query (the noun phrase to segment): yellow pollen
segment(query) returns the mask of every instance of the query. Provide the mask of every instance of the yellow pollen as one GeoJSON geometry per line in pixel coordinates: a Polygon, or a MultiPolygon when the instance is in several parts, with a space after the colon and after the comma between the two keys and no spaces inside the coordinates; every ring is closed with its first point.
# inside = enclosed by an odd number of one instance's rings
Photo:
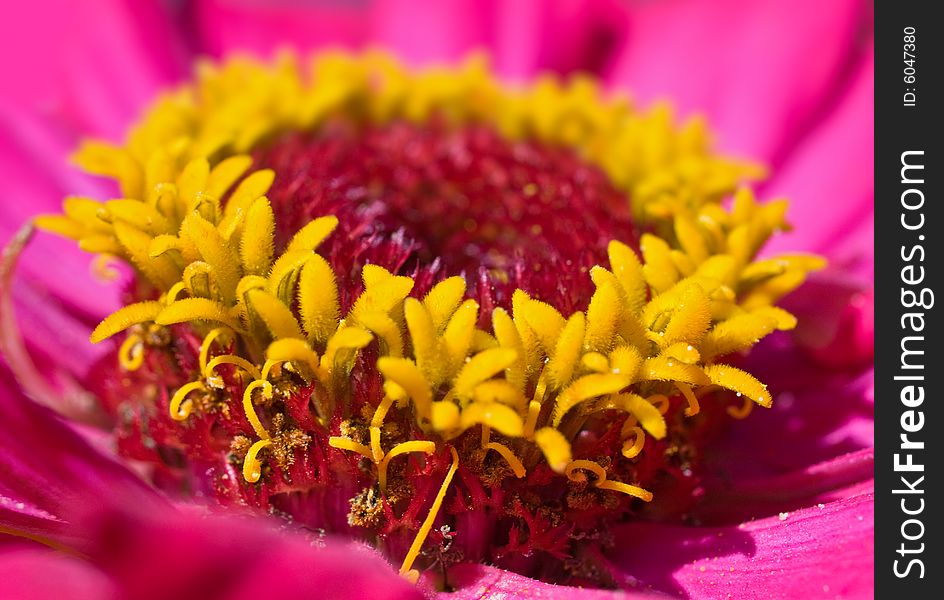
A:
{"type": "Polygon", "coordinates": [[[245,457],[243,465],[243,477],[247,482],[252,483],[259,481],[261,474],[261,462],[258,457],[259,452],[272,444],[272,439],[261,439],[254,443],[250,448],[245,457]]]}
{"type": "Polygon", "coordinates": [[[400,569],[399,573],[413,583],[417,583],[419,572],[412,569],[413,563],[419,554],[440,510],[449,486],[457,469],[459,462],[459,458],[455,448],[450,446],[450,452],[452,456],[452,463],[428,513],[406,555],[400,569]]]}
{"type": "Polygon", "coordinates": [[[203,391],[207,391],[207,389],[202,381],[194,381],[181,386],[175,393],[171,399],[169,406],[169,413],[172,419],[179,421],[187,419],[192,411],[192,400],[186,398],[190,393],[197,390],[203,391]]]}
{"type": "Polygon", "coordinates": [[[262,388],[264,396],[268,397],[272,397],[272,386],[268,381],[262,380],[254,380],[245,389],[243,396],[243,406],[246,416],[257,435],[262,439],[269,439],[269,434],[262,424],[255,410],[253,402],[253,392],[257,389],[262,388]]]}
{"type": "Polygon", "coordinates": [[[138,334],[130,334],[121,345],[119,349],[118,356],[121,367],[127,371],[136,371],[142,366],[144,358],[144,347],[143,340],[138,334]]]}

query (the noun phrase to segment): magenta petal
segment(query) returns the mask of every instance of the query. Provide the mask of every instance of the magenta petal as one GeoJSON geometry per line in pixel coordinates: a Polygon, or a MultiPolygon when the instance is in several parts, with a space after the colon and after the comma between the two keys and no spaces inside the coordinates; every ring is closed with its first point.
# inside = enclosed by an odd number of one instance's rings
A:
{"type": "Polygon", "coordinates": [[[802,133],[815,125],[822,107],[844,88],[849,64],[857,61],[860,39],[870,20],[868,3],[855,0],[821,3],[792,3],[775,0],[678,0],[637,4],[632,14],[628,42],[612,74],[612,82],[635,91],[640,99],[670,98],[684,115],[693,111],[706,112],[723,148],[767,161],[777,161],[802,133]]]}
{"type": "Polygon", "coordinates": [[[163,501],[125,468],[97,452],[47,409],[38,406],[18,393],[4,368],[0,373],[0,411],[4,416],[4,425],[0,430],[0,530],[71,546],[86,542],[88,532],[77,524],[78,513],[108,502],[146,507],[164,505],[163,501]]]}
{"type": "Polygon", "coordinates": [[[787,219],[797,226],[794,231],[774,238],[765,249],[766,253],[802,250],[822,253],[828,256],[834,265],[848,270],[854,269],[871,279],[874,241],[871,227],[873,215],[873,148],[874,142],[873,119],[874,58],[870,51],[868,59],[860,65],[853,83],[821,127],[799,145],[789,161],[784,163],[764,193],[770,196],[783,196],[792,200],[787,219]]]}
{"type": "Polygon", "coordinates": [[[515,2],[456,0],[431,3],[418,10],[415,3],[407,0],[380,0],[371,13],[373,40],[394,51],[412,64],[456,62],[473,50],[488,50],[497,71],[505,77],[516,79],[532,77],[540,70],[567,72],[575,70],[598,71],[607,63],[621,38],[626,16],[607,1],[579,0],[552,3],[534,0],[515,2]]]}
{"type": "Polygon", "coordinates": [[[47,600],[51,598],[67,598],[71,600],[99,600],[116,597],[116,590],[106,576],[82,560],[43,550],[31,549],[5,549],[0,552],[0,579],[3,583],[3,597],[8,600],[47,600]]]}
{"type": "Polygon", "coordinates": [[[498,598],[510,600],[540,599],[599,600],[622,598],[660,598],[662,594],[616,592],[554,585],[531,579],[521,575],[486,565],[463,564],[449,570],[449,584],[457,590],[451,593],[443,592],[436,596],[442,600],[476,600],[484,598],[498,598]]]}
{"type": "Polygon", "coordinates": [[[378,0],[371,15],[374,41],[395,51],[410,63],[419,64],[434,62],[456,62],[472,49],[488,49],[494,32],[492,28],[496,4],[493,0],[455,0],[430,3],[418,11],[416,3],[408,0],[378,0]]]}
{"type": "Polygon", "coordinates": [[[290,47],[302,51],[328,46],[355,47],[365,42],[368,22],[365,11],[355,3],[332,2],[318,3],[275,3],[258,0],[198,0],[186,9],[184,19],[196,35],[199,51],[221,56],[237,51],[249,51],[265,56],[282,47],[290,47]]]}
{"type": "Polygon", "coordinates": [[[734,478],[771,476],[798,470],[841,455],[871,447],[874,439],[874,375],[870,367],[840,370],[822,364],[796,345],[786,334],[777,334],[766,340],[756,349],[742,366],[767,384],[774,397],[773,407],[769,409],[756,408],[745,420],[732,422],[724,436],[711,445],[708,470],[734,478]]]}
{"type": "Polygon", "coordinates": [[[288,529],[276,530],[272,521],[254,518],[216,517],[182,509],[178,512],[153,511],[130,514],[111,513],[97,520],[97,545],[89,550],[92,559],[120,585],[125,597],[141,600],[176,598],[251,600],[262,598],[322,598],[326,599],[363,598],[390,600],[421,598],[419,591],[400,577],[392,567],[373,551],[363,546],[332,539],[316,539],[288,529]]]}
{"type": "Polygon", "coordinates": [[[71,125],[77,131],[114,138],[121,135],[130,118],[134,116],[153,98],[156,91],[183,73],[186,57],[176,33],[171,27],[164,3],[153,0],[95,0],[76,2],[61,0],[38,0],[19,4],[5,16],[2,40],[4,52],[0,52],[0,71],[6,86],[12,87],[14,105],[71,125]]]}
{"type": "Polygon", "coordinates": [[[626,574],[656,590],[692,598],[743,598],[746,590],[756,590],[759,597],[782,598],[828,598],[841,597],[848,600],[871,598],[873,591],[873,566],[874,498],[872,493],[862,493],[849,498],[731,527],[688,527],[638,523],[617,527],[618,550],[614,560],[626,574]]]}
{"type": "Polygon", "coordinates": [[[781,512],[848,497],[873,487],[874,459],[874,449],[869,448],[853,452],[785,474],[761,477],[730,480],[721,477],[705,480],[706,491],[704,499],[696,508],[695,514],[698,521],[714,524],[738,522],[749,519],[770,516],[781,512]]]}

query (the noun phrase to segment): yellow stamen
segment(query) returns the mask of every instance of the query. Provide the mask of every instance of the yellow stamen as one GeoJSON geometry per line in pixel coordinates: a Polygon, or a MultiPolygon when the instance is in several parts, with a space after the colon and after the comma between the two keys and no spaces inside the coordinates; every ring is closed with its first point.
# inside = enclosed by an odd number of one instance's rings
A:
{"type": "Polygon", "coordinates": [[[452,463],[426,518],[422,524],[401,566],[399,573],[413,583],[418,580],[419,572],[412,569],[413,564],[419,553],[431,529],[441,507],[450,484],[459,464],[459,458],[455,448],[451,447],[452,463]]]}
{"type": "Polygon", "coordinates": [[[206,392],[207,389],[202,381],[194,381],[181,386],[175,393],[172,398],[169,405],[169,414],[174,420],[181,421],[187,419],[192,411],[192,401],[186,398],[191,392],[198,390],[206,392]]]}
{"type": "Polygon", "coordinates": [[[255,380],[246,387],[243,396],[243,406],[246,416],[258,437],[266,440],[270,437],[267,431],[261,422],[255,410],[252,395],[255,389],[262,388],[264,396],[268,397],[272,397],[272,384],[265,380],[255,380]]]}
{"type": "Polygon", "coordinates": [[[570,443],[561,432],[556,429],[549,427],[544,427],[537,431],[534,436],[534,440],[542,452],[549,466],[557,473],[563,473],[570,462],[572,457],[570,443]]]}
{"type": "Polygon", "coordinates": [[[741,420],[746,418],[751,414],[755,402],[750,398],[742,395],[742,402],[741,406],[728,406],[726,412],[733,418],[741,420]]]}
{"type": "Polygon", "coordinates": [[[531,439],[534,437],[537,421],[541,411],[542,406],[540,402],[532,400],[529,404],[527,417],[524,425],[523,436],[527,439],[531,439]]]}
{"type": "Polygon", "coordinates": [[[653,497],[652,493],[640,487],[620,482],[609,480],[596,483],[596,487],[620,492],[640,499],[646,502],[650,502],[653,497]]]}
{"type": "Polygon", "coordinates": [[[390,460],[400,455],[408,453],[419,452],[427,454],[431,454],[435,452],[435,443],[431,441],[422,441],[414,440],[401,443],[393,447],[383,458],[378,465],[378,481],[381,491],[385,493],[387,478],[387,470],[390,460]]]}
{"type": "Polygon", "coordinates": [[[685,409],[684,414],[689,417],[698,414],[700,411],[700,405],[697,398],[688,384],[680,382],[676,382],[676,386],[686,399],[688,403],[688,407],[685,409]]]}
{"type": "Polygon", "coordinates": [[[564,468],[564,473],[569,480],[576,482],[584,481],[585,476],[578,473],[580,471],[591,471],[596,477],[597,481],[605,481],[607,476],[605,470],[597,463],[589,460],[581,459],[573,460],[564,468]]]}
{"type": "Polygon", "coordinates": [[[216,367],[222,364],[229,364],[234,365],[240,368],[256,379],[262,379],[262,375],[257,367],[244,358],[234,355],[221,355],[215,357],[207,363],[204,371],[204,377],[208,379],[215,376],[214,371],[216,367]]]}
{"type": "Polygon", "coordinates": [[[511,468],[517,478],[523,478],[526,474],[526,468],[520,460],[506,445],[496,442],[489,442],[484,445],[485,450],[495,450],[504,458],[511,468]]]}
{"type": "Polygon", "coordinates": [[[178,297],[182,291],[186,290],[186,284],[182,281],[176,283],[168,290],[164,296],[163,300],[166,305],[170,305],[177,301],[178,297]]]}
{"type": "Polygon", "coordinates": [[[124,370],[129,371],[136,371],[142,366],[144,358],[144,347],[143,340],[138,334],[130,334],[121,345],[118,353],[119,363],[124,370]]]}
{"type": "Polygon", "coordinates": [[[337,436],[333,436],[329,438],[329,446],[342,450],[353,451],[369,459],[373,460],[373,454],[371,448],[348,438],[337,436]]]}
{"type": "MultiPolygon", "coordinates": [[[[764,386],[750,375],[720,362],[728,354],[745,350],[770,331],[795,327],[794,317],[771,305],[824,263],[815,257],[792,255],[756,260],[761,244],[784,225],[784,201],[761,204],[739,182],[761,176],[758,167],[714,155],[698,120],[677,128],[666,105],[642,112],[617,98],[608,98],[582,78],[566,83],[549,79],[523,90],[505,88],[483,67],[413,73],[388,57],[334,56],[344,68],[320,67],[312,82],[288,62],[272,68],[251,60],[236,60],[220,69],[208,69],[195,84],[154,108],[124,147],[94,142],[83,145],[76,158],[89,170],[117,179],[125,197],[104,203],[85,198],[66,198],[62,216],[39,217],[36,226],[76,239],[84,250],[125,259],[162,294],[161,300],[128,305],[106,318],[92,334],[94,343],[139,324],[215,326],[200,344],[200,379],[177,390],[170,404],[173,419],[185,419],[192,409],[189,393],[222,385],[214,367],[230,363],[253,378],[242,397],[248,420],[264,442],[268,437],[251,400],[256,388],[271,398],[270,377],[282,363],[307,380],[318,379],[321,420],[346,401],[359,352],[374,341],[386,396],[371,418],[369,446],[346,438],[331,438],[331,446],[356,452],[375,462],[384,486],[388,462],[400,452],[431,451],[433,442],[408,440],[385,454],[380,441],[384,417],[394,401],[404,410],[411,399],[416,426],[445,442],[480,424],[483,448],[501,453],[517,475],[524,467],[508,446],[491,442],[491,428],[509,438],[533,440],[555,472],[572,465],[571,443],[588,413],[616,409],[628,412],[622,454],[637,457],[647,436],[665,437],[668,397],[650,392],[676,386],[688,402],[685,415],[697,415],[701,394],[722,387],[745,396],[745,405],[727,409],[734,417],[773,400],[764,386]],[[339,224],[336,216],[322,216],[301,227],[280,257],[274,255],[275,212],[265,196],[277,176],[271,169],[251,172],[252,154],[262,140],[291,131],[315,135],[332,116],[378,125],[405,119],[423,123],[433,114],[443,114],[451,125],[483,124],[514,140],[525,138],[574,151],[604,172],[628,199],[644,233],[639,254],[615,240],[608,245],[609,265],[594,266],[588,274],[596,287],[585,313],[566,314],[518,289],[512,293],[512,311],[493,310],[491,331],[478,328],[480,306],[466,299],[466,281],[453,276],[435,285],[422,301],[408,297],[416,282],[370,263],[363,268],[364,293],[346,300],[351,312],[341,316],[338,282],[348,279],[315,251],[339,224]],[[244,355],[210,356],[221,334],[244,355]],[[265,348],[267,357],[261,367],[254,361],[265,348]],[[730,210],[720,203],[734,194],[730,210]]],[[[132,332],[119,349],[120,365],[131,370],[142,364],[146,337],[132,332]]],[[[595,485],[644,498],[646,490],[607,480],[603,474],[595,485]]]]}
{"type": "Polygon", "coordinates": [[[258,457],[259,452],[272,444],[272,439],[261,439],[254,443],[250,448],[245,457],[243,465],[243,477],[247,482],[252,483],[259,481],[261,474],[261,462],[258,457]]]}
{"type": "Polygon", "coordinates": [[[597,488],[620,492],[643,500],[647,502],[651,501],[653,494],[642,488],[620,482],[608,480],[606,472],[600,465],[592,461],[580,459],[572,461],[565,469],[565,475],[572,481],[579,482],[585,480],[576,472],[583,470],[592,472],[596,477],[594,484],[597,488]]]}
{"type": "Polygon", "coordinates": [[[653,394],[645,399],[656,407],[660,414],[665,415],[670,407],[670,399],[666,396],[662,394],[653,394]]]}
{"type": "Polygon", "coordinates": [[[199,368],[201,373],[206,373],[208,356],[213,343],[218,337],[224,336],[228,338],[232,335],[231,331],[225,328],[214,328],[205,336],[201,344],[199,356],[199,368]]]}
{"type": "Polygon", "coordinates": [[[389,396],[385,396],[376,409],[372,417],[370,428],[370,436],[371,448],[374,462],[379,463],[384,457],[380,439],[382,426],[387,413],[395,400],[389,396]]]}
{"type": "Polygon", "coordinates": [[[120,271],[114,267],[118,260],[117,257],[107,254],[99,254],[93,260],[91,264],[92,273],[100,282],[107,283],[116,281],[120,275],[120,271]]]}
{"type": "Polygon", "coordinates": [[[642,429],[638,425],[631,428],[630,433],[633,437],[632,440],[626,439],[623,444],[622,449],[623,456],[629,459],[635,458],[643,449],[645,441],[645,435],[642,429]]]}

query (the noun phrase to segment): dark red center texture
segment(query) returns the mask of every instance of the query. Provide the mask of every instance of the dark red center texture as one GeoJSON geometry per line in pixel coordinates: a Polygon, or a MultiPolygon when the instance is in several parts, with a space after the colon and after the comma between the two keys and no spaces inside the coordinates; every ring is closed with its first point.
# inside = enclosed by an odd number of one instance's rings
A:
{"type": "Polygon", "coordinates": [[[607,265],[606,246],[614,238],[636,246],[636,235],[626,195],[613,187],[603,172],[580,159],[572,149],[553,148],[530,141],[509,142],[489,128],[472,125],[453,130],[434,123],[421,126],[400,122],[382,127],[363,128],[341,121],[331,123],[315,135],[292,134],[276,140],[255,154],[257,167],[270,167],[278,174],[269,195],[276,216],[279,250],[302,225],[317,216],[337,215],[339,227],[321,250],[341,277],[342,309],[348,307],[359,287],[360,268],[369,261],[418,280],[414,295],[448,275],[465,275],[470,294],[478,299],[486,316],[494,306],[510,306],[510,294],[518,287],[568,313],[585,309],[593,288],[587,271],[596,264],[607,265]]]}

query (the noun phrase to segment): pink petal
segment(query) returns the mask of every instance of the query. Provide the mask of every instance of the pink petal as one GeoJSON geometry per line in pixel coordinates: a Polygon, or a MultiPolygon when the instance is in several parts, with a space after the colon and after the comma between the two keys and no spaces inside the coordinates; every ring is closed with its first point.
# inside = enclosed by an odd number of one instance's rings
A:
{"type": "Polygon", "coordinates": [[[507,78],[521,80],[530,78],[540,71],[568,72],[578,70],[598,72],[612,60],[614,51],[621,40],[625,23],[625,14],[610,1],[566,0],[552,3],[535,0],[511,2],[460,0],[432,3],[419,10],[409,0],[379,0],[371,13],[373,41],[391,49],[413,64],[456,62],[473,50],[488,50],[497,71],[507,78]]]}
{"type": "Polygon", "coordinates": [[[713,524],[736,523],[744,520],[774,515],[778,513],[852,496],[871,487],[874,470],[874,449],[867,448],[785,474],[745,479],[732,479],[717,476],[706,481],[706,492],[703,501],[698,504],[695,511],[696,517],[700,522],[713,524]]]}
{"type": "Polygon", "coordinates": [[[870,51],[868,59],[861,64],[851,85],[823,124],[796,148],[789,160],[785,161],[765,190],[767,197],[787,197],[792,201],[787,219],[796,226],[794,231],[775,238],[765,249],[766,254],[796,249],[822,253],[828,256],[836,267],[855,271],[871,280],[874,246],[872,229],[873,219],[873,150],[874,142],[873,119],[874,59],[870,51]]]}
{"type": "Polygon", "coordinates": [[[644,102],[663,97],[671,100],[682,113],[705,112],[724,149],[776,163],[805,132],[815,125],[824,109],[845,88],[851,68],[862,52],[860,36],[871,26],[869,3],[857,1],[785,3],[775,0],[676,0],[636,4],[632,11],[628,42],[612,73],[612,83],[630,88],[644,102]]]}
{"type": "Polygon", "coordinates": [[[422,598],[420,592],[398,575],[394,569],[372,550],[352,543],[331,539],[317,539],[317,534],[303,535],[298,531],[273,529],[275,522],[257,518],[213,517],[188,510],[170,513],[160,511],[105,514],[97,522],[96,545],[88,551],[92,559],[118,583],[125,597],[143,600],[173,598],[248,600],[269,597],[323,598],[327,599],[364,598],[383,600],[422,598]]]}
{"type": "Polygon", "coordinates": [[[78,512],[102,505],[104,501],[137,505],[144,508],[162,506],[163,502],[139,480],[122,466],[98,453],[47,409],[38,406],[21,395],[4,368],[0,373],[0,411],[4,416],[4,424],[0,431],[0,530],[18,532],[22,536],[46,540],[54,544],[76,545],[87,539],[88,532],[77,524],[78,512]]]}
{"type": "Polygon", "coordinates": [[[731,527],[690,527],[637,523],[617,527],[618,548],[614,560],[626,576],[638,580],[643,587],[691,598],[743,598],[746,590],[752,590],[759,597],[777,599],[841,597],[848,600],[871,598],[873,591],[873,566],[874,498],[872,493],[861,493],[845,499],[731,527]]]}
{"type": "Polygon", "coordinates": [[[34,110],[84,133],[114,137],[122,135],[127,124],[153,97],[156,91],[181,75],[186,58],[176,34],[171,28],[163,3],[153,0],[92,0],[85,2],[71,2],[67,0],[38,0],[18,4],[3,19],[2,37],[5,51],[0,52],[0,74],[13,91],[11,100],[24,111],[34,110]]]}
{"type": "Polygon", "coordinates": [[[68,598],[72,600],[99,600],[116,596],[116,590],[107,577],[83,561],[57,553],[36,549],[4,549],[0,554],[0,579],[3,583],[3,596],[9,600],[47,600],[51,598],[68,598]]]}
{"type": "Polygon", "coordinates": [[[419,10],[416,4],[402,0],[379,0],[366,6],[331,2],[319,3],[269,3],[256,0],[201,0],[182,16],[184,23],[196,32],[202,50],[219,57],[237,49],[267,56],[274,50],[285,46],[305,51],[331,46],[354,48],[375,45],[388,49],[412,64],[456,63],[474,50],[488,50],[498,72],[509,78],[521,79],[533,76],[537,71],[548,69],[566,72],[578,69],[597,71],[608,62],[620,38],[624,15],[608,0],[567,0],[551,3],[532,0],[510,3],[495,1],[452,0],[428,3],[419,10]]]}
{"type": "Polygon", "coordinates": [[[199,0],[186,9],[182,19],[185,27],[191,29],[199,51],[220,57],[236,51],[248,51],[265,56],[282,47],[290,47],[303,51],[325,46],[356,47],[366,41],[368,25],[364,10],[355,3],[331,2],[315,3],[265,2],[248,0],[199,0]]]}
{"type": "Polygon", "coordinates": [[[787,335],[773,335],[757,347],[742,366],[767,384],[774,397],[773,407],[769,409],[756,408],[745,420],[731,422],[726,433],[712,445],[710,469],[734,478],[767,476],[791,472],[848,453],[872,447],[874,437],[874,375],[871,367],[840,370],[822,364],[796,345],[787,335]]]}
{"type": "Polygon", "coordinates": [[[614,592],[603,590],[578,588],[554,585],[531,579],[518,574],[485,565],[463,564],[450,569],[448,583],[455,588],[456,592],[442,592],[436,596],[442,600],[477,600],[483,598],[498,598],[510,600],[525,599],[549,599],[598,600],[622,598],[660,598],[662,594],[614,592]]]}

